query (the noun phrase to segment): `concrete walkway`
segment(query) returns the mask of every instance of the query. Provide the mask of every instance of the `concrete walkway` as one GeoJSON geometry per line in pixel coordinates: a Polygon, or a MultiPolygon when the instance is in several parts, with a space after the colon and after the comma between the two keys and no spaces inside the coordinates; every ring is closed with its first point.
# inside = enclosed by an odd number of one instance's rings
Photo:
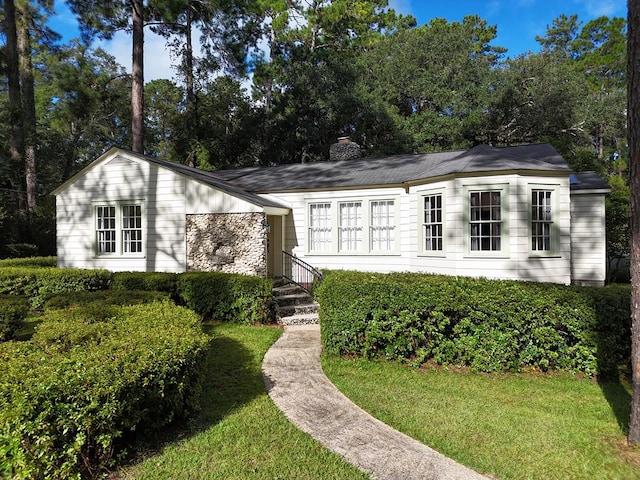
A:
{"type": "Polygon", "coordinates": [[[365,412],[340,393],[324,374],[320,365],[321,342],[319,325],[285,326],[285,333],[272,347],[265,356],[262,367],[265,384],[270,397],[294,425],[314,438],[324,446],[340,455],[347,461],[376,479],[389,480],[419,479],[424,480],[478,480],[487,478],[461,465],[377,420],[365,412]]]}

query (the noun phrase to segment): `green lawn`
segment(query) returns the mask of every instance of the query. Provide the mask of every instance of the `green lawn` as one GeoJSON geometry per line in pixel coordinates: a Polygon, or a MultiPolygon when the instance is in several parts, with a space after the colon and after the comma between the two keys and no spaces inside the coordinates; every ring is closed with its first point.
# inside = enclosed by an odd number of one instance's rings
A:
{"type": "Polygon", "coordinates": [[[367,411],[384,422],[472,468],[501,480],[518,479],[608,479],[627,480],[640,479],[640,449],[626,446],[625,431],[629,416],[630,389],[618,383],[599,384],[591,379],[581,379],[565,375],[519,374],[489,375],[434,368],[417,369],[386,361],[347,360],[325,356],[322,361],[325,372],[341,391],[367,411]]]}
{"type": "Polygon", "coordinates": [[[367,477],[319,445],[307,435],[296,429],[275,406],[266,394],[261,374],[261,364],[263,356],[281,332],[275,328],[222,324],[206,327],[213,338],[207,361],[206,383],[202,395],[204,408],[201,415],[194,426],[186,431],[170,436],[164,443],[164,447],[155,445],[150,448],[157,453],[143,452],[140,460],[114,474],[111,478],[130,479],[226,479],[363,479],[367,477]]]}

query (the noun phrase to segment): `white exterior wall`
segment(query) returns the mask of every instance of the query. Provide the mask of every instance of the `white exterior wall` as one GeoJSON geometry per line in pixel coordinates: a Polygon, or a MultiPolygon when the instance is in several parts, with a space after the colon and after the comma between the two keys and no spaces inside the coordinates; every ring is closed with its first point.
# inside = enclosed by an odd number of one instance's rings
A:
{"type": "Polygon", "coordinates": [[[232,213],[261,211],[258,207],[152,163],[121,155],[104,159],[56,195],[57,239],[57,257],[59,267],[76,268],[103,268],[115,271],[155,271],[186,272],[186,213],[232,213]],[[96,240],[94,208],[97,203],[134,200],[143,206],[143,235],[144,253],[129,255],[96,255],[96,240]]]}
{"type": "Polygon", "coordinates": [[[571,200],[571,211],[572,223],[571,238],[572,260],[571,266],[573,283],[589,285],[604,285],[606,278],[606,236],[605,213],[605,196],[601,194],[573,194],[571,200]]]}
{"type": "Polygon", "coordinates": [[[410,271],[506,279],[545,281],[567,284],[571,282],[570,269],[570,198],[568,177],[525,177],[517,175],[498,175],[490,177],[476,177],[452,179],[411,187],[408,192],[403,188],[348,190],[329,192],[306,192],[278,194],[277,197],[292,207],[292,213],[286,218],[285,249],[313,266],[323,269],[348,269],[379,272],[410,271]],[[362,253],[339,253],[337,247],[337,233],[333,234],[333,250],[329,253],[309,252],[307,244],[308,228],[308,203],[330,201],[334,220],[334,231],[337,226],[337,205],[339,201],[362,200],[365,214],[369,199],[394,199],[396,203],[396,251],[386,255],[372,253],[365,247],[362,253]],[[468,188],[502,186],[507,196],[503,200],[503,211],[506,215],[504,241],[508,247],[498,254],[491,252],[470,252],[467,238],[469,229],[465,228],[468,188]],[[551,256],[541,256],[530,250],[530,191],[532,187],[554,189],[556,201],[554,211],[558,237],[557,247],[551,256]],[[433,254],[421,251],[422,247],[422,195],[432,190],[441,191],[444,197],[445,242],[444,251],[433,254]]]}

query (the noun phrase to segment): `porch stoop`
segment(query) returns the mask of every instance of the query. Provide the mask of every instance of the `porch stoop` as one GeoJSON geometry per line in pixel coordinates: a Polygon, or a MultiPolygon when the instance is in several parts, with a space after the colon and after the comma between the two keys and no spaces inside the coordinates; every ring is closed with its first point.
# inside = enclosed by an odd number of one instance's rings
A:
{"type": "Polygon", "coordinates": [[[313,299],[311,295],[299,286],[290,283],[274,287],[272,291],[273,297],[275,304],[276,319],[279,324],[286,325],[296,325],[319,324],[318,305],[313,299]]]}

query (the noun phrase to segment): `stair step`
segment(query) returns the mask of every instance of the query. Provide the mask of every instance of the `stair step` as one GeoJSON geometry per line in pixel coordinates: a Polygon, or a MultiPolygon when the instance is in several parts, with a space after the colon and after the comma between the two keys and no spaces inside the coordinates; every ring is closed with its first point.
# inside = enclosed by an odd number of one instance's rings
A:
{"type": "Polygon", "coordinates": [[[278,323],[285,325],[302,325],[319,324],[319,318],[317,314],[302,314],[298,315],[294,315],[285,317],[278,320],[278,323]]]}
{"type": "Polygon", "coordinates": [[[282,305],[278,304],[277,311],[277,317],[285,317],[294,315],[307,314],[317,314],[319,306],[316,302],[311,304],[304,304],[282,305]]]}

